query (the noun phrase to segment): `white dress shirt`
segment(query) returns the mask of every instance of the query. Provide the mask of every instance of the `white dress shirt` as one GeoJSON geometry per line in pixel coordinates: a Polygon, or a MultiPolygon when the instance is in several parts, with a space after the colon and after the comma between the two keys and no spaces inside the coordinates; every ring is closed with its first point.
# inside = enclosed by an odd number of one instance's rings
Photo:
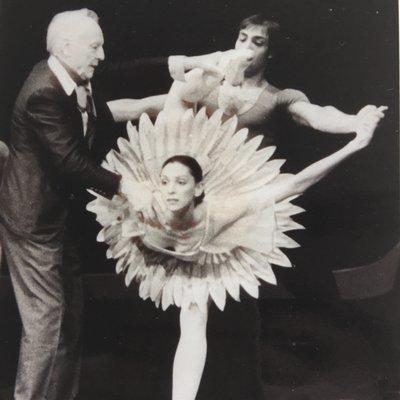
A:
{"type": "MultiPolygon", "coordinates": [[[[61,85],[63,89],[68,96],[71,96],[73,92],[77,89],[78,85],[71,77],[67,71],[64,67],[56,57],[51,54],[47,62],[49,67],[56,77],[61,85]]],[[[83,132],[85,136],[87,130],[88,118],[88,114],[85,110],[83,113],[80,109],[81,114],[83,127],[83,132]]],[[[88,86],[90,93],[92,92],[91,85],[89,81],[88,86]]]]}

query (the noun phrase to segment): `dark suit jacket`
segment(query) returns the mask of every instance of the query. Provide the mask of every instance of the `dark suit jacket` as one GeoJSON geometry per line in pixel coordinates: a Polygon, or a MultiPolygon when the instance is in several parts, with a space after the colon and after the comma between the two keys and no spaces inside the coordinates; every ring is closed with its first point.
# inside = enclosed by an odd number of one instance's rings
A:
{"type": "Polygon", "coordinates": [[[84,139],[81,115],[77,107],[76,95],[67,96],[58,80],[48,66],[45,60],[36,65],[25,82],[17,98],[12,116],[9,149],[10,153],[4,172],[0,194],[0,217],[9,228],[20,235],[40,240],[47,240],[63,230],[72,194],[81,188],[92,188],[111,197],[118,189],[120,177],[100,167],[100,162],[115,140],[112,115],[105,102],[97,92],[92,91],[97,113],[96,129],[94,142],[90,151],[84,139]]]}

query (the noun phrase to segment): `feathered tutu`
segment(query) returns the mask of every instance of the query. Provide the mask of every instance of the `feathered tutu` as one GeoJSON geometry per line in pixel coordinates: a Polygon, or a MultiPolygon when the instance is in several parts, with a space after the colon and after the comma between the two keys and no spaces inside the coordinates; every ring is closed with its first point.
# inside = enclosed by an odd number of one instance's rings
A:
{"type": "Polygon", "coordinates": [[[229,205],[238,196],[262,190],[267,191],[269,185],[286,176],[279,171],[285,160],[270,160],[275,148],[269,147],[258,150],[262,135],[247,141],[248,129],[236,131],[237,119],[233,117],[222,123],[222,113],[218,111],[208,118],[203,108],[195,116],[192,110],[186,111],[179,120],[172,123],[162,111],[153,125],[148,116],[143,114],[139,122],[138,130],[129,122],[127,126],[129,140],[120,138],[118,142],[119,152],[111,150],[103,163],[104,167],[134,181],[140,188],[146,186],[156,190],[159,186],[159,176],[163,162],[174,155],[187,155],[196,159],[203,169],[206,212],[207,218],[198,226],[185,232],[173,232],[163,228],[152,228],[142,223],[126,199],[118,194],[109,200],[94,192],[95,198],[86,208],[97,215],[97,220],[103,227],[98,236],[98,241],[108,243],[107,257],[117,259],[116,271],[124,275],[127,287],[135,280],[139,285],[139,295],[144,299],[149,298],[164,309],[173,304],[184,307],[194,303],[204,310],[211,298],[222,311],[225,305],[227,293],[239,302],[240,288],[257,298],[260,280],[277,284],[270,264],[291,267],[290,261],[279,248],[299,247],[297,243],[288,237],[284,232],[303,228],[290,217],[304,210],[290,203],[292,198],[257,209],[250,205],[245,213],[239,213],[237,219],[228,224],[224,222],[231,209],[229,205]],[[158,247],[151,242],[152,235],[169,235],[187,245],[187,250],[178,252],[158,247]]]}

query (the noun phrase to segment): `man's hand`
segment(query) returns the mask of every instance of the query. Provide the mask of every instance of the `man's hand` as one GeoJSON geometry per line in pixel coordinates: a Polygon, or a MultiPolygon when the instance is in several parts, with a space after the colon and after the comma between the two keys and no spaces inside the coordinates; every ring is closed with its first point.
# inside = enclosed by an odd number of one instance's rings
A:
{"type": "Polygon", "coordinates": [[[362,130],[371,131],[371,123],[373,127],[376,120],[379,122],[385,115],[384,113],[389,107],[383,106],[377,107],[373,105],[368,105],[364,107],[357,113],[354,124],[354,132],[359,134],[362,130]]]}
{"type": "Polygon", "coordinates": [[[137,218],[142,222],[154,226],[158,226],[159,224],[156,210],[154,207],[154,202],[151,182],[139,183],[127,178],[121,178],[120,189],[121,194],[125,196],[136,214],[137,218]]]}
{"type": "Polygon", "coordinates": [[[355,129],[356,137],[353,141],[354,145],[357,145],[357,147],[362,148],[366,147],[372,139],[374,132],[378,125],[380,121],[384,116],[384,112],[389,108],[385,106],[376,107],[372,105],[368,105],[361,109],[357,115],[358,120],[355,129]]]}

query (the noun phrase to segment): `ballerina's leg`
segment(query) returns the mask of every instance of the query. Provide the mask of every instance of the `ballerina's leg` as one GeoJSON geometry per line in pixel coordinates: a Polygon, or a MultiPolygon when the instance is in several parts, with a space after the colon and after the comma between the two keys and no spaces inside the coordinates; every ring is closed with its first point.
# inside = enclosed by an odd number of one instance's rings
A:
{"type": "Polygon", "coordinates": [[[180,316],[180,338],[175,355],[173,369],[173,379],[172,400],[194,400],[197,394],[204,368],[206,358],[207,348],[206,329],[208,316],[208,312],[201,311],[197,305],[191,304],[189,307],[181,309],[180,316]]]}

